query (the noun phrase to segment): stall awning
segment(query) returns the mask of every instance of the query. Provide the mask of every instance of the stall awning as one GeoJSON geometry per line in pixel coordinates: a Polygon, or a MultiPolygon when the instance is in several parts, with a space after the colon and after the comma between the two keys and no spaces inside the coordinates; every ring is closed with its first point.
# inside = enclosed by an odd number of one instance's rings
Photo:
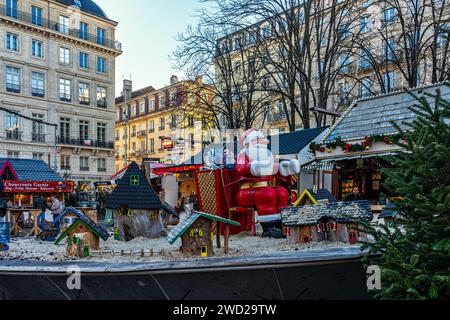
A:
{"type": "Polygon", "coordinates": [[[161,175],[169,174],[184,173],[193,172],[199,170],[204,166],[202,165],[181,165],[179,166],[175,166],[163,168],[152,169],[152,173],[156,175],[163,176],[161,175]]]}

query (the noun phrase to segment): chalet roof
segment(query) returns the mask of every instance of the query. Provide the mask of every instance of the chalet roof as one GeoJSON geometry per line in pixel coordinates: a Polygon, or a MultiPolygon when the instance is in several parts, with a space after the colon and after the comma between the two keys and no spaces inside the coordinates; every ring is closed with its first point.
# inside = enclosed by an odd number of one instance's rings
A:
{"type": "Polygon", "coordinates": [[[65,237],[77,224],[82,223],[93,232],[105,241],[109,238],[109,234],[104,228],[97,224],[88,217],[81,213],[74,208],[70,207],[64,210],[55,220],[55,223],[59,222],[63,217],[69,213],[72,213],[76,215],[78,219],[72,225],[66,232],[61,235],[55,243],[59,244],[65,237]]]}
{"type": "Polygon", "coordinates": [[[315,193],[313,189],[308,189],[308,192],[313,196],[316,201],[328,200],[330,204],[331,203],[335,203],[339,202],[337,200],[331,193],[328,189],[318,189],[315,193]]]}
{"type": "Polygon", "coordinates": [[[306,147],[312,142],[328,128],[325,127],[319,127],[321,128],[316,128],[301,130],[295,132],[269,136],[268,138],[271,143],[270,148],[273,153],[279,155],[288,155],[297,154],[306,147]]]}
{"type": "Polygon", "coordinates": [[[122,178],[118,180],[116,188],[108,198],[106,202],[106,208],[111,209],[117,209],[123,206],[126,206],[131,209],[161,209],[162,205],[161,201],[143,173],[136,162],[133,162],[126,171],[122,178]],[[139,182],[136,186],[130,183],[133,176],[137,176],[139,178],[139,182]]]}
{"type": "Polygon", "coordinates": [[[193,212],[189,217],[181,221],[170,233],[167,237],[168,242],[173,245],[191,226],[196,221],[201,217],[205,218],[212,221],[216,221],[234,226],[240,227],[240,223],[230,220],[217,216],[201,212],[193,212]]]}
{"type": "Polygon", "coordinates": [[[17,176],[17,180],[22,181],[52,182],[62,182],[63,180],[61,176],[60,176],[43,161],[41,160],[22,159],[18,159],[0,158],[0,176],[9,165],[15,175],[17,176]]]}
{"type": "Polygon", "coordinates": [[[283,225],[289,227],[315,225],[323,219],[334,219],[340,223],[350,223],[355,220],[362,219],[368,221],[372,221],[373,215],[369,202],[365,200],[361,201],[349,202],[340,202],[324,205],[317,205],[298,207],[289,208],[282,210],[282,219],[283,225]]]}
{"type": "MultiPolygon", "coordinates": [[[[344,141],[362,140],[366,137],[374,135],[392,135],[398,132],[396,128],[392,126],[391,121],[396,121],[403,130],[408,128],[401,122],[412,123],[415,119],[415,115],[409,108],[418,103],[412,95],[407,92],[398,92],[396,93],[362,99],[357,102],[342,116],[334,127],[332,127],[323,142],[328,143],[340,138],[344,141]]],[[[412,90],[412,94],[421,95],[425,93],[436,94],[436,90],[440,90],[444,99],[450,100],[450,88],[442,83],[437,85],[429,86],[412,90]]],[[[427,100],[432,101],[433,97],[428,97],[427,100]]]]}

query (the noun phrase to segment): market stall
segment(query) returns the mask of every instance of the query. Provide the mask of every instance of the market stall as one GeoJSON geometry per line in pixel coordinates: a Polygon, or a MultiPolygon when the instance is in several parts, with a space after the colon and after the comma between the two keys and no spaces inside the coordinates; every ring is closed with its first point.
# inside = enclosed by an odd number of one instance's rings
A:
{"type": "Polygon", "coordinates": [[[38,160],[16,159],[0,159],[0,176],[3,178],[5,199],[10,207],[27,208],[33,208],[36,198],[40,195],[44,195],[47,200],[52,196],[56,196],[60,201],[64,201],[64,194],[74,192],[74,183],[65,181],[43,161],[38,160]]]}
{"type": "MultiPolygon", "coordinates": [[[[388,201],[396,196],[383,187],[384,177],[381,169],[393,167],[390,158],[403,150],[396,143],[399,139],[398,131],[391,121],[395,121],[402,130],[410,130],[409,124],[415,120],[415,115],[409,108],[417,103],[414,96],[407,92],[398,92],[388,95],[367,98],[359,101],[350,108],[328,132],[322,142],[311,144],[311,150],[315,155],[317,161],[309,166],[314,172],[314,179],[322,183],[319,187],[329,189],[338,200],[349,200],[368,199],[373,206],[385,205],[388,201]],[[325,168],[332,172],[332,179],[325,180],[321,179],[324,175],[325,168]]],[[[444,97],[450,97],[450,89],[442,84],[418,89],[411,93],[434,93],[440,89],[444,97]]],[[[434,104],[433,98],[429,97],[430,106],[434,104]]]]}

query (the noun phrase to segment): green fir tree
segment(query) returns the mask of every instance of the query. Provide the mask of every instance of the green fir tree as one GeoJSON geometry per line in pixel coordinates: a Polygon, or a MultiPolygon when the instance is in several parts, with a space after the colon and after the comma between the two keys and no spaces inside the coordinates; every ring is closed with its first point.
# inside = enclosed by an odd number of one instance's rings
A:
{"type": "Polygon", "coordinates": [[[417,120],[409,126],[409,130],[402,130],[396,125],[401,137],[398,143],[405,151],[390,160],[395,164],[394,169],[384,169],[383,174],[387,177],[385,185],[388,189],[400,195],[403,199],[396,202],[396,221],[390,226],[381,226],[381,230],[366,224],[367,233],[373,236],[374,242],[362,244],[364,249],[369,249],[370,254],[364,259],[367,264],[380,266],[382,287],[375,295],[378,299],[450,299],[450,125],[450,101],[444,99],[439,91],[435,94],[425,94],[415,97],[418,103],[410,108],[417,116],[417,120]]]}

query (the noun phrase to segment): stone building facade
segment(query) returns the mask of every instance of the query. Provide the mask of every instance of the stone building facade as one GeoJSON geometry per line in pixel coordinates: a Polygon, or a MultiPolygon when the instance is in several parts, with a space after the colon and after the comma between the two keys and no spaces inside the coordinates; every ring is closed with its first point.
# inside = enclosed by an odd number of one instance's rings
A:
{"type": "Polygon", "coordinates": [[[115,29],[118,23],[108,18],[101,8],[90,0],[69,1],[25,0],[1,0],[0,8],[0,157],[32,159],[42,159],[57,170],[63,177],[79,182],[93,182],[108,179],[114,172],[114,134],[115,60],[122,52],[121,44],[115,41],[115,29]]]}

